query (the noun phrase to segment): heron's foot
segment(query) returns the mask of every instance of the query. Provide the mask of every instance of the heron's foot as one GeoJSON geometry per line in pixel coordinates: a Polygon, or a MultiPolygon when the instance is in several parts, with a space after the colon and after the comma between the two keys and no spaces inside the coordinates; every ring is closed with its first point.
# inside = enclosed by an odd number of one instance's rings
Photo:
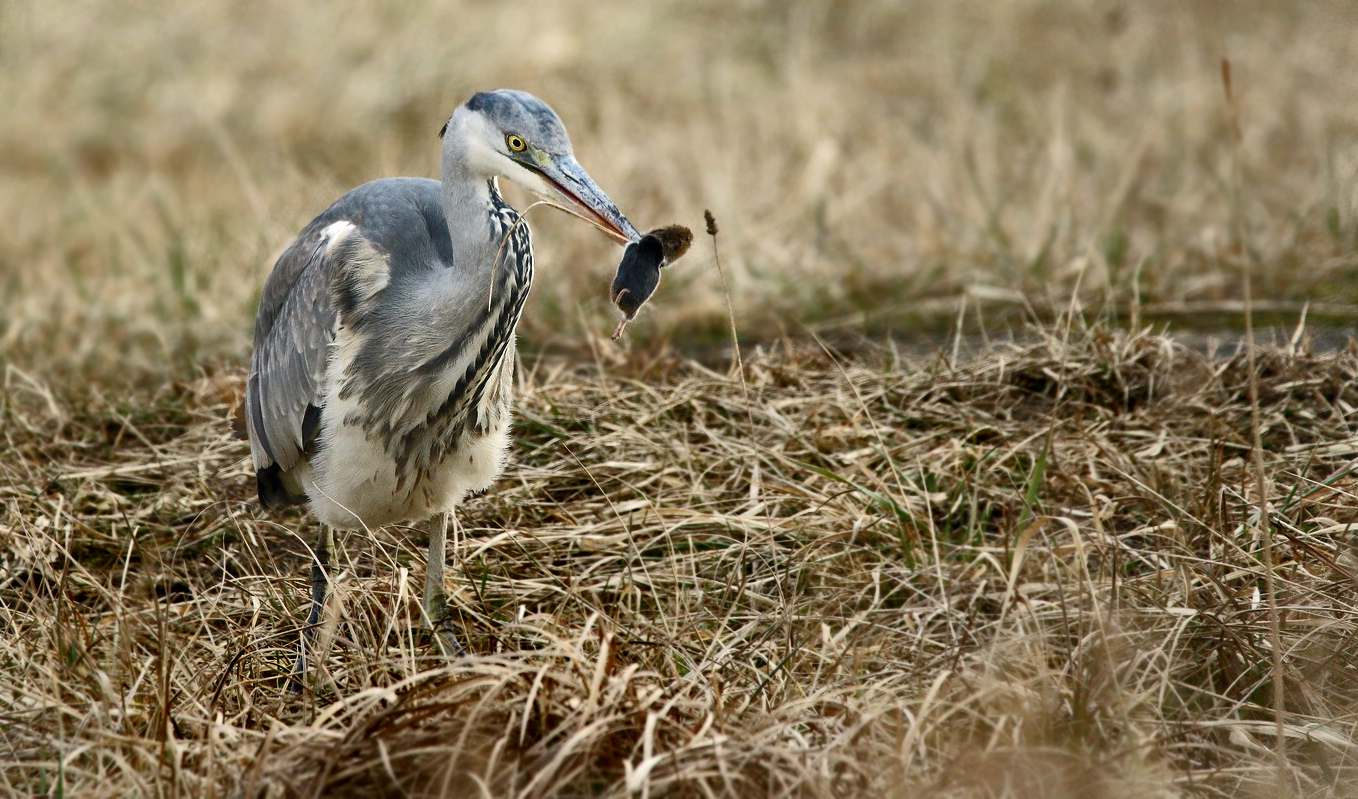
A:
{"type": "Polygon", "coordinates": [[[315,560],[312,565],[311,576],[311,599],[309,616],[299,638],[298,649],[290,681],[290,690],[294,693],[301,693],[304,687],[304,680],[308,661],[315,649],[316,632],[323,616],[328,594],[328,581],[327,570],[329,563],[329,554],[334,549],[333,529],[323,524],[314,552],[315,560]]]}
{"type": "Polygon", "coordinates": [[[442,656],[451,660],[458,659],[465,656],[466,652],[454,632],[450,621],[445,618],[435,628],[435,642],[442,656]]]}
{"type": "Polygon", "coordinates": [[[292,693],[297,694],[303,691],[309,661],[313,659],[316,649],[317,628],[321,617],[321,608],[324,601],[323,594],[320,603],[313,603],[311,614],[299,636],[297,652],[290,680],[290,689],[292,693]]]}
{"type": "Polygon", "coordinates": [[[454,631],[447,607],[447,598],[445,594],[439,593],[429,598],[426,604],[425,611],[432,631],[435,644],[442,656],[448,659],[456,659],[464,656],[466,652],[454,631]]]}
{"type": "Polygon", "coordinates": [[[289,688],[292,693],[298,694],[304,690],[304,683],[307,667],[308,655],[311,644],[308,634],[304,632],[300,641],[290,679],[289,688]]]}

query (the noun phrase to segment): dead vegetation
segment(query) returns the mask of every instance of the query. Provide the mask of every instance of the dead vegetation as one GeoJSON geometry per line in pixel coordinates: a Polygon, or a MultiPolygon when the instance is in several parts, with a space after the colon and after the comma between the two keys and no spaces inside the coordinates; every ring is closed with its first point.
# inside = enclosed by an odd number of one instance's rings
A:
{"type": "Polygon", "coordinates": [[[1350,343],[1358,259],[1358,4],[1004,1],[679,2],[158,4],[104,0],[68,5],[5,0],[0,10],[0,486],[0,796],[783,796],[984,797],[1357,796],[1355,621],[1355,353],[1350,343]],[[283,684],[307,598],[306,517],[261,515],[227,418],[240,389],[256,295],[277,249],[338,194],[376,176],[436,174],[438,125],[472,90],[519,86],[548,99],[568,123],[580,160],[642,228],[669,219],[695,228],[708,207],[721,222],[721,267],[703,235],[616,346],[607,283],[618,253],[565,220],[532,214],[541,268],[519,341],[525,350],[513,469],[461,514],[453,583],[470,659],[438,663],[417,620],[424,533],[400,527],[347,536],[317,684],[296,697],[283,684]],[[1189,347],[1145,321],[1170,319],[1234,339],[1248,274],[1258,311],[1291,328],[1306,314],[1330,344],[1313,353],[1304,336],[1256,355],[1189,347]],[[1033,326],[1017,343],[981,343],[1004,308],[1033,326]],[[739,371],[727,370],[732,327],[746,343],[739,371]],[[1231,59],[1232,103],[1222,91],[1222,58],[1231,59]],[[966,332],[937,352],[938,330],[966,332]],[[860,348],[841,356],[816,337],[860,348]]]}
{"type": "Polygon", "coordinates": [[[789,346],[747,354],[745,383],[663,350],[646,358],[609,354],[587,367],[547,359],[526,364],[514,469],[461,516],[455,575],[462,630],[473,656],[450,666],[434,662],[418,621],[421,534],[399,528],[348,537],[318,685],[296,698],[284,683],[307,592],[302,517],[263,518],[252,504],[242,451],[225,424],[241,376],[237,370],[133,397],[61,394],[12,368],[7,377],[0,608],[12,633],[0,653],[5,787],[10,794],[364,795],[1237,796],[1274,780],[1272,711],[1283,704],[1291,795],[1346,795],[1355,788],[1355,583],[1352,407],[1358,403],[1353,352],[1263,351],[1259,373],[1267,500],[1277,548],[1285,697],[1273,695],[1244,355],[1203,356],[1159,335],[1077,327],[961,360],[903,363],[789,346]]]}

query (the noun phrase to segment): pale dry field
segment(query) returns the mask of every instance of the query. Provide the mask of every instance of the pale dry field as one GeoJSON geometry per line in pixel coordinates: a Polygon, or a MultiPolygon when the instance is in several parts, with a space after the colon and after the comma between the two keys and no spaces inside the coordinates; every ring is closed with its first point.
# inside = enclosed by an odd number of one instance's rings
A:
{"type": "Polygon", "coordinates": [[[1351,3],[1196,2],[418,3],[6,3],[0,13],[0,619],[0,794],[19,796],[287,796],[291,795],[1105,797],[1358,795],[1358,576],[1354,346],[1314,352],[1302,317],[1341,341],[1358,307],[1358,9],[1351,3]],[[244,448],[226,424],[241,387],[258,288],[288,238],[345,189],[382,175],[437,175],[438,126],[472,91],[500,86],[533,90],[562,113],[582,163],[640,227],[718,217],[719,239],[701,236],[618,346],[605,291],[619,252],[561,214],[533,211],[539,277],[521,333],[521,399],[513,466],[493,490],[465,506],[452,574],[468,659],[439,663],[417,621],[424,533],[402,527],[346,536],[322,674],[300,697],[283,680],[306,602],[308,518],[257,509],[244,448]],[[1258,316],[1299,333],[1255,354],[1186,348],[1164,329],[1241,326],[1248,276],[1258,316]],[[744,343],[744,369],[733,369],[732,319],[744,343]]]}

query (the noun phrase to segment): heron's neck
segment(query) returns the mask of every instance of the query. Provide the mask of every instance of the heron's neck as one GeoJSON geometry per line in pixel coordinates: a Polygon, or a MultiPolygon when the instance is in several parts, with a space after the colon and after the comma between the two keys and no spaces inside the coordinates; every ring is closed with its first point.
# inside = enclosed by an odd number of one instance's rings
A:
{"type": "Polygon", "coordinates": [[[443,166],[442,197],[444,213],[453,247],[455,267],[474,267],[489,266],[494,259],[485,258],[487,248],[495,247],[496,229],[492,226],[491,215],[496,206],[490,178],[477,174],[459,158],[445,158],[443,166]]]}

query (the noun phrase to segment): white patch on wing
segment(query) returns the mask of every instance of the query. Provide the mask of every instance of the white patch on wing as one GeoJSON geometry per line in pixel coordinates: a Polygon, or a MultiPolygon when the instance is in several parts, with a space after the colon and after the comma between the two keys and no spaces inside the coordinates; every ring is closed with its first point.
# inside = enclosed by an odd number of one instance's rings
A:
{"type": "MultiPolygon", "coordinates": [[[[390,270],[387,257],[373,247],[367,239],[360,236],[351,242],[341,242],[347,245],[338,268],[348,274],[350,283],[358,292],[357,305],[361,307],[365,305],[376,295],[388,286],[390,279],[390,270]]],[[[332,244],[327,254],[335,255],[336,245],[332,244]]]]}
{"type": "Polygon", "coordinates": [[[335,247],[351,234],[357,230],[357,226],[346,220],[341,220],[328,225],[321,233],[321,237],[317,248],[324,247],[327,256],[333,256],[335,247]]]}
{"type": "Polygon", "coordinates": [[[332,285],[333,299],[340,311],[340,316],[365,315],[371,311],[372,300],[389,285],[391,277],[389,259],[373,245],[371,241],[362,235],[357,226],[345,219],[332,223],[322,230],[316,245],[316,251],[334,264],[335,280],[332,285]]]}

